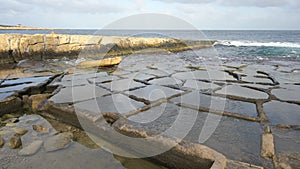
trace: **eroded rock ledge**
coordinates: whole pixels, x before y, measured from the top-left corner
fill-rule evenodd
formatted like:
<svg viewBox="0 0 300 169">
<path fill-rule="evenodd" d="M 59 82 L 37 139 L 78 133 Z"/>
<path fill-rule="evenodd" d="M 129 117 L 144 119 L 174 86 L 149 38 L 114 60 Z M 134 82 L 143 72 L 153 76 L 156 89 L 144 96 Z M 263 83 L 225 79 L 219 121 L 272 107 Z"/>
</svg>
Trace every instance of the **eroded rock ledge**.
<svg viewBox="0 0 300 169">
<path fill-rule="evenodd" d="M 193 48 L 202 48 L 214 46 L 215 41 L 185 41 L 176 39 L 158 38 L 149 38 L 127 37 L 105 36 L 81 35 L 76 35 L 58 34 L 52 33 L 54 34 L 36 34 L 32 35 L 26 34 L 0 34 L 0 63 L 10 63 L 17 62 L 24 59 L 34 59 L 41 60 L 51 58 L 68 57 L 73 58 L 78 57 L 78 55 L 86 57 L 109 56 L 113 56 L 124 55 L 143 50 L 146 52 L 150 51 L 145 49 L 154 48 L 172 52 L 186 50 Z"/>
</svg>

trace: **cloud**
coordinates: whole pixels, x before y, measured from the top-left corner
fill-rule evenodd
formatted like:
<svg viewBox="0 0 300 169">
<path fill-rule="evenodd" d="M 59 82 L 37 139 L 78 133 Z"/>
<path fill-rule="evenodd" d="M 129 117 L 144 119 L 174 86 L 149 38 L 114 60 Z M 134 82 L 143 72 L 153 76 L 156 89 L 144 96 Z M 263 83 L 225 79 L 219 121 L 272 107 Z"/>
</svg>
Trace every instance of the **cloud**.
<svg viewBox="0 0 300 169">
<path fill-rule="evenodd" d="M 298 0 L 146 0 L 116 0 L 112 1 L 108 0 L 52 0 L 0 0 L 0 24 L 15 24 L 20 23 L 24 25 L 28 25 L 44 27 L 75 28 L 97 28 L 103 26 L 121 18 L 134 14 L 149 13 L 160 13 L 173 15 L 188 21 L 194 25 L 202 29 L 277 29 L 300 29 L 300 1 Z M 143 23 L 144 21 L 137 20 L 138 23 Z"/>
<path fill-rule="evenodd" d="M 289 0 L 223 0 L 219 3 L 222 4 L 230 6 L 249 6 L 265 8 L 266 7 L 274 7 L 285 6 L 289 4 L 290 3 Z"/>
<path fill-rule="evenodd" d="M 110 1 L 100 0 L 75 0 L 71 1 L 67 0 L 31 0 L 30 2 L 27 0 L 12 0 L 8 1 L 4 0 L 0 0 L 0 1 L 2 12 L 11 10 L 24 12 L 25 11 L 29 11 L 35 9 L 39 9 L 47 11 L 52 11 L 60 13 L 60 12 L 69 13 L 67 12 L 76 13 L 114 13 L 121 12 L 127 10 L 129 10 L 129 8 L 117 2 L 115 3 L 111 3 Z"/>
<path fill-rule="evenodd" d="M 0 0 L 0 13 L 7 13 L 12 12 L 16 13 L 21 12 L 25 12 L 29 10 L 30 10 L 29 5 L 24 4 L 20 2 L 13 0 L 8 1 L 4 0 Z"/>
<path fill-rule="evenodd" d="M 155 0 L 158 1 L 166 3 L 172 3 L 191 4 L 216 4 L 222 6 L 242 7 L 257 7 L 261 8 L 272 7 L 293 6 L 297 5 L 298 7 L 300 3 L 299 0 Z"/>
<path fill-rule="evenodd" d="M 155 0 L 158 1 L 169 3 L 176 3 L 191 4 L 197 4 L 212 3 L 218 1 L 216 0 Z"/>
</svg>

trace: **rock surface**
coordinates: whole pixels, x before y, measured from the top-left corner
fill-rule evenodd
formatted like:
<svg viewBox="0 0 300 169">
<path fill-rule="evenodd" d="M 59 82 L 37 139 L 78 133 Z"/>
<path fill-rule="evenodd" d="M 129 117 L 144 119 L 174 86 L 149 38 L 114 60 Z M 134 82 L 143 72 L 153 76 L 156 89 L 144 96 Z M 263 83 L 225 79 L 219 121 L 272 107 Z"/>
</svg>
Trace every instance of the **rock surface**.
<svg viewBox="0 0 300 169">
<path fill-rule="evenodd" d="M 262 135 L 262 144 L 261 153 L 263 157 L 267 158 L 271 158 L 273 157 L 275 153 L 274 144 L 274 139 L 272 134 L 268 133 Z"/>
<path fill-rule="evenodd" d="M 43 141 L 41 140 L 37 140 L 33 142 L 20 150 L 18 153 L 20 156 L 28 156 L 33 155 L 38 152 L 38 151 L 41 147 L 43 143 Z"/>
<path fill-rule="evenodd" d="M 4 139 L 1 137 L 1 134 L 0 137 L 0 148 L 2 148 L 5 143 Z"/>
<path fill-rule="evenodd" d="M 14 136 L 10 138 L 8 145 L 11 149 L 16 149 L 22 146 L 22 144 L 21 137 L 17 134 L 14 135 Z"/>
<path fill-rule="evenodd" d="M 71 138 L 73 137 L 72 133 L 63 133 L 56 135 L 49 138 L 45 141 L 44 146 L 46 151 L 49 152 L 50 152 L 62 149 L 67 147 L 71 142 Z"/>
<path fill-rule="evenodd" d="M 120 57 L 116 57 L 114 58 L 108 58 L 100 60 L 86 61 L 81 62 L 77 65 L 80 67 L 102 67 L 111 66 L 119 64 L 122 60 L 122 58 Z"/>
</svg>

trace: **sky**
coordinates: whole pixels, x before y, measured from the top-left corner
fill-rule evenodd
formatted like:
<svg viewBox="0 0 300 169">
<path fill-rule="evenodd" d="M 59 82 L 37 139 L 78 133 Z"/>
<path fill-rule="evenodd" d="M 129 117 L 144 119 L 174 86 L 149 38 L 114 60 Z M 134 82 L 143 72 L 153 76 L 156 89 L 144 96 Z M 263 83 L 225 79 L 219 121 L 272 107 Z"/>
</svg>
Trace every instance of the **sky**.
<svg viewBox="0 0 300 169">
<path fill-rule="evenodd" d="M 281 29 L 288 30 L 290 29 L 295 30 L 300 30 L 300 0 L 71 0 L 0 0 L 0 24 L 13 25 L 19 24 L 38 27 L 59 28 L 97 29 L 100 29 L 108 25 L 125 17 L 141 14 L 150 13 L 166 14 L 181 19 L 202 30 L 212 29 L 237 30 L 235 29 L 247 30 L 260 29 L 275 30 Z M 141 19 L 136 22 L 143 24 L 147 22 L 147 20 Z"/>
</svg>

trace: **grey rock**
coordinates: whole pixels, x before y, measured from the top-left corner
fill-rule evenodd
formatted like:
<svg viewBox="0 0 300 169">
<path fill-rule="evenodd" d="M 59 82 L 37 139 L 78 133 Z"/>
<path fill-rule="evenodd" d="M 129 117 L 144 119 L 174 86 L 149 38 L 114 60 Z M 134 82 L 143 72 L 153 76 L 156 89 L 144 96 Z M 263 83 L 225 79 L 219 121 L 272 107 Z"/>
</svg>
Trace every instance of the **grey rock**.
<svg viewBox="0 0 300 169">
<path fill-rule="evenodd" d="M 65 132 L 67 133 L 62 133 L 51 137 L 46 140 L 44 146 L 44 147 L 46 151 L 46 152 L 50 152 L 66 148 L 71 143 L 71 139 L 73 136 L 73 134 L 69 132 Z"/>
<path fill-rule="evenodd" d="M 183 93 L 183 91 L 170 88 L 156 85 L 149 85 L 149 86 L 139 89 L 131 91 L 126 92 L 127 94 L 132 95 L 137 98 L 138 98 L 149 101 L 151 102 L 156 101 L 160 99 L 166 99 L 170 97 L 178 94 Z"/>
<path fill-rule="evenodd" d="M 18 152 L 18 155 L 23 156 L 28 156 L 36 154 L 41 147 L 43 143 L 43 141 L 41 140 L 37 140 L 35 141 L 23 148 Z"/>
<path fill-rule="evenodd" d="M 282 88 L 277 89 L 273 89 L 271 92 L 278 98 L 282 100 L 291 101 L 295 101 L 300 102 L 300 87 L 296 85 L 288 84 L 290 85 L 284 85 L 280 87 Z M 297 93 L 299 94 L 296 94 Z"/>
<path fill-rule="evenodd" d="M 124 91 L 136 88 L 145 86 L 144 84 L 136 82 L 132 79 L 121 79 L 123 80 L 119 80 L 113 81 L 109 83 L 101 84 L 101 86 L 111 91 Z"/>
<path fill-rule="evenodd" d="M 198 90 L 202 90 L 215 89 L 219 87 L 221 87 L 217 85 L 212 83 L 208 83 L 200 81 L 194 80 L 188 80 L 184 83 L 183 87 L 190 88 Z"/>
<path fill-rule="evenodd" d="M 230 86 L 226 86 L 220 90 L 216 91 L 217 94 L 230 95 L 244 98 L 253 99 L 267 99 L 269 97 L 268 94 L 263 92 L 259 91 L 244 87 L 242 87 L 238 85 L 228 85 Z"/>
<path fill-rule="evenodd" d="M 117 112 L 121 114 L 127 113 L 127 112 L 131 111 L 136 110 L 144 106 L 145 106 L 145 104 L 141 102 L 136 101 L 122 94 L 113 94 L 113 95 L 102 97 L 97 98 L 93 100 L 90 100 L 74 104 L 75 109 L 87 110 L 91 113 L 95 115 L 99 115 L 99 113 L 108 112 Z"/>
<path fill-rule="evenodd" d="M 83 86 L 78 86 L 63 88 L 55 95 L 48 100 L 55 102 L 53 103 L 69 103 L 87 100 L 90 99 L 97 97 L 103 96 L 104 95 L 109 94 L 109 91 L 105 90 L 105 89 L 90 85 L 87 85 Z"/>
<path fill-rule="evenodd" d="M 168 77 L 164 77 L 164 78 L 155 79 L 148 82 L 152 84 L 163 85 L 173 86 L 180 87 L 182 85 L 182 81 L 175 78 Z"/>
</svg>

